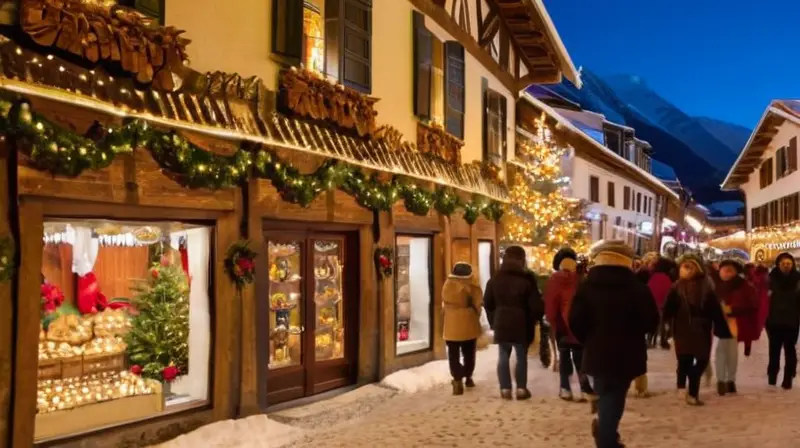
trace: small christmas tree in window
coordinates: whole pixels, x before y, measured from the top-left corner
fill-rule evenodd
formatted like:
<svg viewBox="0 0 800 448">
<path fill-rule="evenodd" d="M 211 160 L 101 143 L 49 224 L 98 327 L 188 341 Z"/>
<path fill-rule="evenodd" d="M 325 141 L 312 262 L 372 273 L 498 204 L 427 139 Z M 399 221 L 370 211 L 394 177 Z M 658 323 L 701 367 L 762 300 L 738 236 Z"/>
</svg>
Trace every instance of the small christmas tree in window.
<svg viewBox="0 0 800 448">
<path fill-rule="evenodd" d="M 153 264 L 146 282 L 137 288 L 137 293 L 133 303 L 136 314 L 132 322 L 132 327 L 126 337 L 128 348 L 128 356 L 132 372 L 140 374 L 144 377 L 169 383 L 179 375 L 188 374 L 189 299 L 189 286 L 187 278 L 181 266 L 168 261 L 167 257 L 162 257 L 161 261 Z"/>
</svg>

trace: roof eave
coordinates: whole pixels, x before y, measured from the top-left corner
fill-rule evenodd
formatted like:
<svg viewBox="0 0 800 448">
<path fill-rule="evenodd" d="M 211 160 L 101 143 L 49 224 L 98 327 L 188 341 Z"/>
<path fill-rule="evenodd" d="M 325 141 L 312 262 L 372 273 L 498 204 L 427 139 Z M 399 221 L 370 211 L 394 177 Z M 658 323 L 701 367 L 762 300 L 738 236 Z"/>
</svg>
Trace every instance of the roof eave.
<svg viewBox="0 0 800 448">
<path fill-rule="evenodd" d="M 530 0 L 545 26 L 545 30 L 557 54 L 562 75 L 574 84 L 578 89 L 582 89 L 582 82 L 580 72 L 575 66 L 542 0 Z"/>
</svg>

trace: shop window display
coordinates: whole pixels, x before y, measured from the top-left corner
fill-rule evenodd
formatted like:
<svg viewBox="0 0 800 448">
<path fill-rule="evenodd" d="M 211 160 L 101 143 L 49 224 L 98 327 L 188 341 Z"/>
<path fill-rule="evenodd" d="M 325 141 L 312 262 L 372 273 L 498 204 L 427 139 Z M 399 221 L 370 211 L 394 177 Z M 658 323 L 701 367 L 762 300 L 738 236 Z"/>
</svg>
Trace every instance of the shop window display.
<svg viewBox="0 0 800 448">
<path fill-rule="evenodd" d="M 401 355 L 431 348 L 431 308 L 432 300 L 431 277 L 431 237 L 421 237 L 398 236 L 396 240 L 396 288 L 395 293 L 396 301 L 397 341 L 396 354 Z"/>
<path fill-rule="evenodd" d="M 36 436 L 37 440 L 56 438 L 111 425 L 157 416 L 163 413 L 206 404 L 209 397 L 210 322 L 209 273 L 211 228 L 177 223 L 135 223 L 100 221 L 65 220 L 45 222 L 42 274 Z"/>
<path fill-rule="evenodd" d="M 302 365 L 304 361 L 303 333 L 307 330 L 314 333 L 313 346 L 307 349 L 313 351 L 313 360 L 319 362 L 344 358 L 343 262 L 343 249 L 341 240 L 315 240 L 278 242 L 268 241 L 270 316 L 270 351 L 269 368 L 273 370 Z M 310 283 L 303 274 L 309 268 L 303 263 L 306 259 L 305 247 L 311 247 Z M 306 313 L 310 311 L 312 320 L 306 324 Z M 305 295 L 306 287 L 312 293 L 308 301 Z"/>
</svg>

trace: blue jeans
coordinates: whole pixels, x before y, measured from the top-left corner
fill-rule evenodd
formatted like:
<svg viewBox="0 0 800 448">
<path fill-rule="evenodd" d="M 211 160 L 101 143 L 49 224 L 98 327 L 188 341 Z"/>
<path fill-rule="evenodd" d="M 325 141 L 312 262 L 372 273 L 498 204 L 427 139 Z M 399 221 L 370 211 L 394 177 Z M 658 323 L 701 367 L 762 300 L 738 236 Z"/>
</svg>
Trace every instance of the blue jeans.
<svg viewBox="0 0 800 448">
<path fill-rule="evenodd" d="M 595 435 L 596 446 L 599 448 L 614 448 L 619 447 L 619 437 L 618 428 L 624 412 L 627 394 L 631 381 L 622 381 L 615 379 L 594 377 L 594 388 L 597 395 L 597 430 Z"/>
<path fill-rule="evenodd" d="M 497 369 L 498 380 L 501 389 L 508 390 L 512 389 L 512 385 L 510 369 L 510 358 L 512 350 L 516 353 L 516 364 L 515 375 L 516 385 L 518 389 L 527 389 L 527 358 L 528 344 L 506 343 L 499 343 L 499 355 Z"/>
<path fill-rule="evenodd" d="M 726 339 L 718 339 L 716 349 L 715 367 L 716 371 L 717 381 L 727 383 L 732 382 L 736 382 L 737 367 L 738 361 L 738 342 L 735 337 Z"/>
</svg>

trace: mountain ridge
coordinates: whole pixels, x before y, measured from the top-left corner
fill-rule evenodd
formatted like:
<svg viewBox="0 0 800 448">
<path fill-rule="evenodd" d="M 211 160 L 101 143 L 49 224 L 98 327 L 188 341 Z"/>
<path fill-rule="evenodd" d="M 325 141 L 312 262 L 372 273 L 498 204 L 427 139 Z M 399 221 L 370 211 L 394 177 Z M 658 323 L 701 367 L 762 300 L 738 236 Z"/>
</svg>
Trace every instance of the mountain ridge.
<svg viewBox="0 0 800 448">
<path fill-rule="evenodd" d="M 548 87 L 556 93 L 578 104 L 584 109 L 603 114 L 607 120 L 634 128 L 637 138 L 648 141 L 654 149 L 654 159 L 671 166 L 677 174 L 682 184 L 691 189 L 697 200 L 706 203 L 718 201 L 739 199 L 738 194 L 720 191 L 719 186 L 750 134 L 750 130 L 741 126 L 712 118 L 691 116 L 650 88 L 645 79 L 635 75 L 612 75 L 604 77 L 587 70 L 582 71 L 583 88 L 579 90 L 567 81 Z"/>
</svg>

